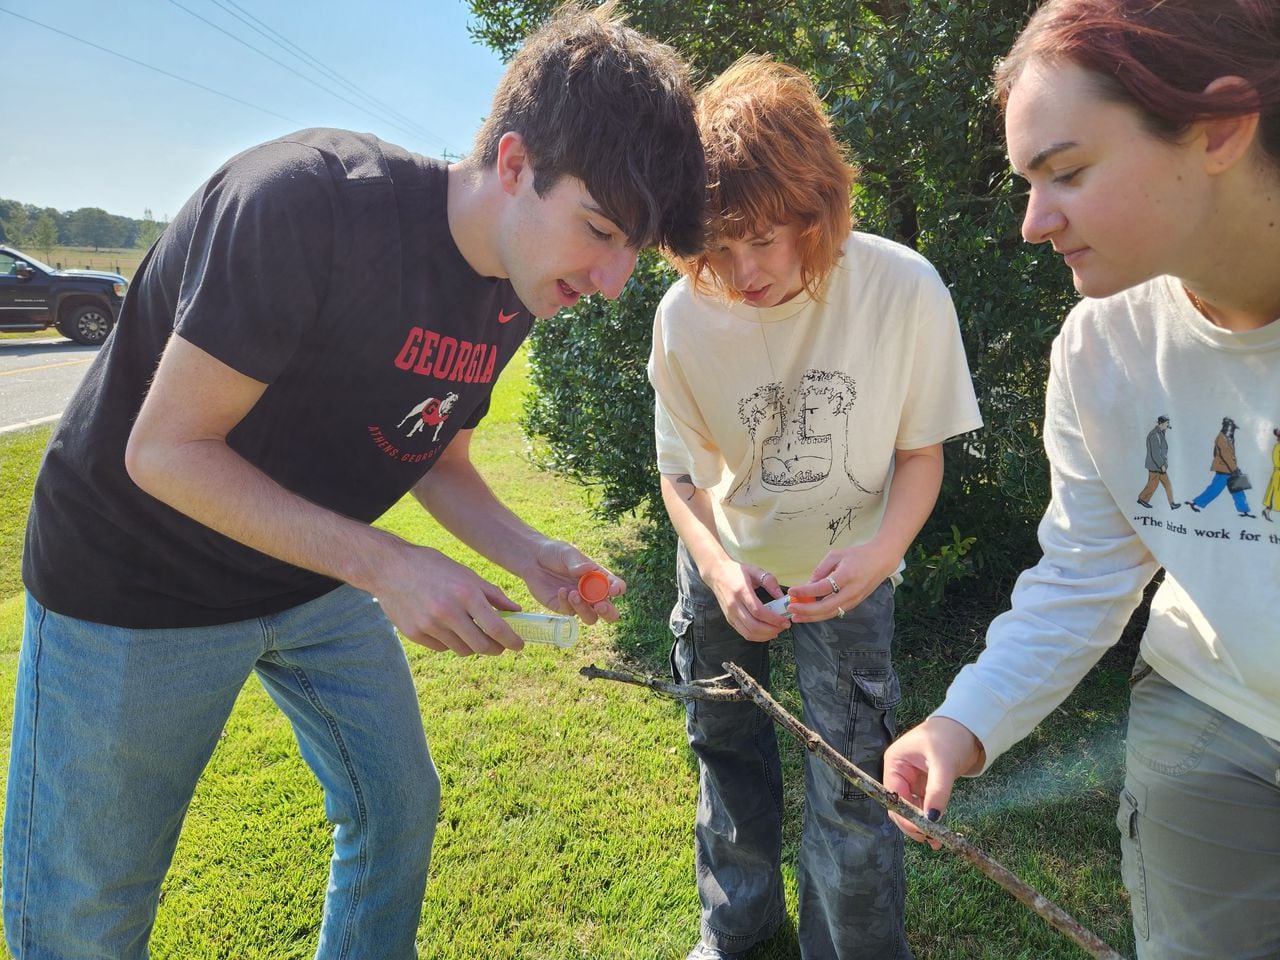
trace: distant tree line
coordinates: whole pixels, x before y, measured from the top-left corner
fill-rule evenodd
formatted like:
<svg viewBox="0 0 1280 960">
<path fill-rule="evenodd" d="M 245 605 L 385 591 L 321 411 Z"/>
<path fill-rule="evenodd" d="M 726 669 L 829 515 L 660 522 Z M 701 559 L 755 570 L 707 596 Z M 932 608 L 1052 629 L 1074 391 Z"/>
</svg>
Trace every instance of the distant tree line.
<svg viewBox="0 0 1280 960">
<path fill-rule="evenodd" d="M 39 207 L 16 200 L 0 199 L 0 242 L 50 256 L 54 246 L 92 247 L 95 251 L 104 248 L 147 248 L 156 240 L 166 224 L 168 219 L 157 220 L 147 208 L 142 219 L 111 214 L 98 207 L 84 207 L 69 212 L 47 207 Z"/>
</svg>

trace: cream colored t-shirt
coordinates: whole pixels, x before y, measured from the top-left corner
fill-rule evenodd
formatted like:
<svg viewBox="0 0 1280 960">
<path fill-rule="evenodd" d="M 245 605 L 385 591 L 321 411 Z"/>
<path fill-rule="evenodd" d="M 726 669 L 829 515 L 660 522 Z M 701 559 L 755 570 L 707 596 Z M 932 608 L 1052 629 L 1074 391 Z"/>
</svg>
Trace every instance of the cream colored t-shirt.
<svg viewBox="0 0 1280 960">
<path fill-rule="evenodd" d="M 846 242 L 843 257 L 827 279 L 820 302 L 803 294 L 775 308 L 756 308 L 694 293 L 685 279 L 672 286 L 658 307 L 648 374 L 655 390 L 658 469 L 664 474 L 689 475 L 695 486 L 710 491 L 720 540 L 731 558 L 768 569 L 784 584 L 805 583 L 828 550 L 870 541 L 880 527 L 896 449 L 922 448 L 982 426 L 950 295 L 930 263 L 900 244 L 854 231 Z"/>
</svg>

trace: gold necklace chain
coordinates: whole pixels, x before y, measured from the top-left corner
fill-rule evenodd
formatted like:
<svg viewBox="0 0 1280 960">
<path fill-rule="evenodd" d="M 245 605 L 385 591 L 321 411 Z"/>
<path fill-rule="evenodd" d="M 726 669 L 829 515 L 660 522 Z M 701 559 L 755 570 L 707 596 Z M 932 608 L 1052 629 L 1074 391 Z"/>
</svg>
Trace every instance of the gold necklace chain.
<svg viewBox="0 0 1280 960">
<path fill-rule="evenodd" d="M 1243 326 L 1233 327 L 1229 323 L 1213 316 L 1205 302 L 1183 284 L 1184 292 L 1196 310 L 1212 324 L 1225 329 L 1252 329 L 1256 326 L 1266 325 L 1247 323 Z"/>
<path fill-rule="evenodd" d="M 1212 323 L 1217 323 L 1214 319 L 1201 299 L 1184 284 L 1182 288 L 1195 309 L 1204 317 Z"/>
</svg>

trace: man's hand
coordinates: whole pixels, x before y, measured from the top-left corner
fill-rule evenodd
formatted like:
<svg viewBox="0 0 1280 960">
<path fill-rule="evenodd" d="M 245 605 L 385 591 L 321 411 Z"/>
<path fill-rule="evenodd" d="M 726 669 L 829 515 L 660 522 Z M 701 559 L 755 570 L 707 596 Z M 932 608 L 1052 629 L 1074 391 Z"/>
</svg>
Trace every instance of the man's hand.
<svg viewBox="0 0 1280 960">
<path fill-rule="evenodd" d="M 530 567 L 520 571 L 532 595 L 545 606 L 560 613 L 574 615 L 588 625 L 596 623 L 598 619 L 616 623 L 619 613 L 611 600 L 626 592 L 626 583 L 589 558 L 573 545 L 565 541 L 546 539 L 537 549 Z M 606 598 L 593 604 L 586 601 L 578 591 L 578 582 L 581 576 L 593 570 L 603 572 L 609 579 L 609 592 Z"/>
<path fill-rule="evenodd" d="M 949 718 L 934 716 L 908 731 L 888 747 L 883 758 L 883 786 L 917 808 L 931 820 L 937 820 L 945 813 L 956 777 L 980 771 L 985 761 L 985 753 L 981 743 L 967 727 Z M 890 816 L 903 833 L 914 840 L 924 842 L 927 838 L 910 822 L 890 812 Z M 940 846 L 936 841 L 928 840 L 935 850 Z"/>
<path fill-rule="evenodd" d="M 449 650 L 460 656 L 476 654 L 494 655 L 523 648 L 523 642 L 497 611 L 515 611 L 521 608 L 492 583 L 436 550 L 402 543 L 396 549 L 397 558 L 366 587 L 378 600 L 385 614 L 408 640 L 437 651 Z"/>
</svg>

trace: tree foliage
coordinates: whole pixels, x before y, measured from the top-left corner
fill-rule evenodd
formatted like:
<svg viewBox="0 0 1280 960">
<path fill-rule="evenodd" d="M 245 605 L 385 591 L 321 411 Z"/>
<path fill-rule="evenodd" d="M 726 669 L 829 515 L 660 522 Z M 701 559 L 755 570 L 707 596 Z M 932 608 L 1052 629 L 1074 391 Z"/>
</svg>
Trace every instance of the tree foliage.
<svg viewBox="0 0 1280 960">
<path fill-rule="evenodd" d="M 25 210 L 19 209 L 14 211 L 7 217 L 0 219 L 0 239 L 9 244 L 16 247 L 25 246 L 30 233 L 33 228 Z"/>
<path fill-rule="evenodd" d="M 56 235 L 54 246 L 83 246 L 121 248 L 136 246 L 149 247 L 167 222 L 167 218 L 156 222 L 148 209 L 142 220 L 109 213 L 99 208 L 86 207 L 71 211 L 60 211 L 54 208 L 44 208 L 14 200 L 0 199 L 0 241 L 20 248 L 28 246 L 44 251 L 47 232 L 37 239 L 37 227 L 45 217 L 52 222 Z"/>
<path fill-rule="evenodd" d="M 653 393 L 646 374 L 654 310 L 675 277 L 674 271 L 655 253 L 646 250 L 617 302 L 591 297 L 565 317 L 535 324 L 530 338 L 532 362 L 530 394 L 522 420 L 527 433 L 537 441 L 540 462 L 583 484 L 599 488 L 598 511 L 608 519 L 639 509 L 661 523 L 665 521 L 653 458 Z"/>
<path fill-rule="evenodd" d="M 53 254 L 53 248 L 57 246 L 58 240 L 57 226 L 52 217 L 47 213 L 42 213 L 36 222 L 32 237 L 32 243 L 43 255 L 46 260 L 51 259 Z"/>
<path fill-rule="evenodd" d="M 148 249 L 156 242 L 166 226 L 165 222 L 156 220 L 150 208 L 145 208 L 143 218 L 138 225 L 137 234 L 134 245 L 143 249 Z"/>
<path fill-rule="evenodd" d="M 956 305 L 986 427 L 979 433 L 947 444 L 947 476 L 938 506 L 909 558 L 908 580 L 921 598 L 937 602 L 949 580 L 975 576 L 1000 585 L 1035 552 L 1034 528 L 1047 497 L 1047 472 L 1040 436 L 1049 344 L 1074 296 L 1066 273 L 1046 251 L 1024 245 L 1019 234 L 1022 204 L 1005 158 L 1000 117 L 989 95 L 991 72 L 1031 10 L 1029 0 L 879 0 L 805 3 L 708 0 L 632 0 L 627 5 L 634 26 L 671 43 L 689 59 L 699 80 L 709 79 L 745 52 L 769 53 L 808 72 L 829 107 L 835 129 L 863 170 L 854 201 L 861 228 L 902 242 L 926 255 L 947 282 Z M 525 424 L 548 463 L 602 490 L 599 508 L 606 518 L 639 508 L 663 523 L 652 459 L 651 394 L 644 376 L 654 306 L 671 277 L 654 257 L 646 257 L 622 297 L 614 304 L 589 299 L 562 321 L 538 325 L 532 339 L 535 390 Z M 554 7 L 553 0 L 471 0 L 474 36 L 507 56 Z"/>
</svg>

